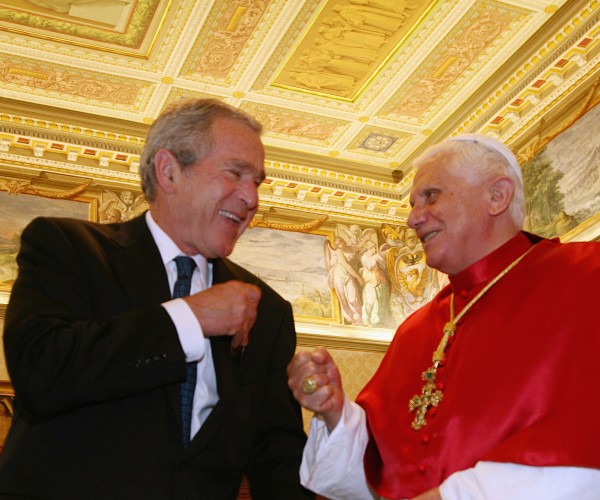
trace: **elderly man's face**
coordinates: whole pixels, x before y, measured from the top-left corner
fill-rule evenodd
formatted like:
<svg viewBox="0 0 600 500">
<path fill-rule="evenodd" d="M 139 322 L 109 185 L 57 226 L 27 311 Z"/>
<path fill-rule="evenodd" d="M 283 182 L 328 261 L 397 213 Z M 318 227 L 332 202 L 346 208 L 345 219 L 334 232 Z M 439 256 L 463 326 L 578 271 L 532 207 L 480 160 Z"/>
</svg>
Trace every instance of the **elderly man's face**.
<svg viewBox="0 0 600 500">
<path fill-rule="evenodd" d="M 415 176 L 410 198 L 412 209 L 408 219 L 408 225 L 415 230 L 424 247 L 428 265 L 448 274 L 452 275 L 464 269 L 484 256 L 486 251 L 482 245 L 491 229 L 487 215 L 486 186 L 466 179 L 447 166 L 444 158 L 438 156 L 421 166 Z"/>
<path fill-rule="evenodd" d="M 239 122 L 226 119 L 218 119 L 212 126 L 212 145 L 210 153 L 195 165 L 181 172 L 178 183 L 176 196 L 172 207 L 176 217 L 171 222 L 170 232 L 181 249 L 190 255 L 198 253 L 208 258 L 215 258 L 229 255 L 232 251 L 236 241 L 248 225 L 258 208 L 258 187 L 265 177 L 264 162 L 264 152 L 259 134 Z"/>
</svg>

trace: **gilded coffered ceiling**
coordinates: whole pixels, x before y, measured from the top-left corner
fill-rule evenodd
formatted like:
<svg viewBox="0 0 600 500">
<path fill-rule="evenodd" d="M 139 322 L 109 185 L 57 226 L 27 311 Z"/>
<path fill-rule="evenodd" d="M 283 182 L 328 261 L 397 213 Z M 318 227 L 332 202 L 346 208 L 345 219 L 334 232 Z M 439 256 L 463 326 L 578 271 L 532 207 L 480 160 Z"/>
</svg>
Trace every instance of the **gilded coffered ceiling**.
<svg viewBox="0 0 600 500">
<path fill-rule="evenodd" d="M 0 9 L 0 163 L 22 171 L 35 169 L 60 175 L 71 175 L 118 187 L 136 186 L 139 155 L 147 127 L 169 102 L 190 96 L 215 96 L 250 112 L 264 124 L 268 179 L 261 189 L 262 202 L 302 213 L 335 213 L 379 221 L 403 222 L 408 210 L 407 197 L 412 177 L 410 161 L 425 146 L 459 132 L 483 132 L 497 136 L 524 159 L 552 132 L 552 125 L 597 100 L 596 84 L 600 73 L 600 3 L 596 0 L 163 0 L 3 0 Z"/>
</svg>

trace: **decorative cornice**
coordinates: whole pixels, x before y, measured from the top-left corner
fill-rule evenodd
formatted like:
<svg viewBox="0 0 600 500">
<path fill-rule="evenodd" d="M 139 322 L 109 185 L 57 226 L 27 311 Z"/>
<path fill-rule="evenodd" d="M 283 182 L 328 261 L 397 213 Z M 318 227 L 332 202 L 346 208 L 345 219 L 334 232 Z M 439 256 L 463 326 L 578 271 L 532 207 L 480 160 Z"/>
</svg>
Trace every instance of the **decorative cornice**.
<svg viewBox="0 0 600 500">
<path fill-rule="evenodd" d="M 500 127 L 491 123 L 495 118 L 514 114 L 510 108 L 517 99 L 528 101 L 530 96 L 534 96 L 532 101 L 537 102 L 525 115 L 517 115 L 517 122 L 507 128 L 503 122 L 501 135 L 504 141 L 509 141 L 524 128 L 531 126 L 558 97 L 564 97 L 576 82 L 580 82 L 583 77 L 597 73 L 600 56 L 595 56 L 584 65 L 576 64 L 580 68 L 567 78 L 554 79 L 548 77 L 559 72 L 558 62 L 568 60 L 576 54 L 580 57 L 596 52 L 597 40 L 585 48 L 576 46 L 585 35 L 594 29 L 600 18 L 600 3 L 591 1 L 587 9 L 583 9 L 567 2 L 564 9 L 552 18 L 550 31 L 557 31 L 556 35 L 549 41 L 546 36 L 539 40 L 534 40 L 527 45 L 538 48 L 532 55 L 509 74 L 495 81 L 502 82 L 486 101 L 456 131 L 476 131 L 498 135 Z M 550 93 L 546 88 L 543 92 L 532 86 L 540 80 L 548 80 L 553 89 Z"/>
</svg>

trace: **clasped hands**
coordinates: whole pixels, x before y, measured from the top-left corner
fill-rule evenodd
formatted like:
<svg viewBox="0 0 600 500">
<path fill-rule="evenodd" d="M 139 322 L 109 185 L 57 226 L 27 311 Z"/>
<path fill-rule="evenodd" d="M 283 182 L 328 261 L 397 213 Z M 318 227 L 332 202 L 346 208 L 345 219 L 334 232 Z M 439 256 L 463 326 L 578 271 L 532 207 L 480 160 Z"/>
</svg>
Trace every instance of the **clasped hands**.
<svg viewBox="0 0 600 500">
<path fill-rule="evenodd" d="M 231 350 L 248 347 L 249 339 L 249 333 L 257 318 L 257 310 L 262 294 L 261 289 L 253 284 L 234 280 L 217 284 L 201 292 L 183 298 L 192 310 L 199 322 L 205 337 L 222 336 L 231 336 Z"/>
</svg>

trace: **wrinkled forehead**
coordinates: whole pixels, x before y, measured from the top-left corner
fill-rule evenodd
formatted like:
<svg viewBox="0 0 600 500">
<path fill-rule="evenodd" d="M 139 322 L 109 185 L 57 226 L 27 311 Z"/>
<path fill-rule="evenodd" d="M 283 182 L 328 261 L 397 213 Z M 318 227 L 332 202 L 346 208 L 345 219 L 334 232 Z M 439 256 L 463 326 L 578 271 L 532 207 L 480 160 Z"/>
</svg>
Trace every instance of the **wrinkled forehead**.
<svg viewBox="0 0 600 500">
<path fill-rule="evenodd" d="M 452 160 L 452 156 L 441 152 L 428 158 L 419 164 L 414 173 L 410 194 L 410 203 L 413 204 L 416 196 L 422 195 L 430 189 L 443 190 L 465 187 L 473 183 L 474 176 L 476 176 L 473 170 L 470 174 L 468 166 L 458 164 Z"/>
<path fill-rule="evenodd" d="M 413 188 L 416 184 L 433 179 L 442 179 L 448 176 L 454 175 L 454 162 L 452 160 L 452 156 L 446 152 L 439 152 L 424 159 L 415 166 L 413 180 Z"/>
</svg>

